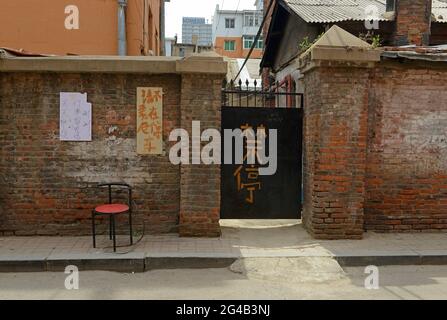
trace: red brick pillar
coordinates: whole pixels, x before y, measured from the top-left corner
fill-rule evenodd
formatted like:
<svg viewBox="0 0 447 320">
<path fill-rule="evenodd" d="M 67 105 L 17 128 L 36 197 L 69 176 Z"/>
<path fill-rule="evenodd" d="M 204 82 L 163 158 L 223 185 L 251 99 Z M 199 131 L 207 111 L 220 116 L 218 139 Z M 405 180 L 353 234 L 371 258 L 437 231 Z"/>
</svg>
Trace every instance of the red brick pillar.
<svg viewBox="0 0 447 320">
<path fill-rule="evenodd" d="M 394 41 L 395 45 L 403 45 L 414 44 L 419 46 L 424 45 L 429 45 L 430 40 L 431 28 L 432 0 L 398 0 L 396 4 L 396 13 Z"/>
<path fill-rule="evenodd" d="M 219 224 L 220 214 L 220 165 L 190 164 L 180 166 L 181 173 L 180 186 L 180 223 L 179 232 L 180 236 L 195 236 L 214 237 L 220 235 L 220 228 Z M 183 74 L 181 86 L 181 127 L 189 132 L 191 141 L 192 127 L 192 121 L 200 121 L 201 131 L 211 128 L 221 130 L 221 88 L 224 75 L 208 74 Z M 190 159 L 194 150 L 190 149 Z"/>
<path fill-rule="evenodd" d="M 320 239 L 362 239 L 364 220 L 365 181 L 369 71 L 368 65 L 351 66 L 329 62 L 323 62 L 304 71 L 305 98 L 304 137 L 304 191 L 303 222 L 304 226 L 313 237 Z"/>
</svg>

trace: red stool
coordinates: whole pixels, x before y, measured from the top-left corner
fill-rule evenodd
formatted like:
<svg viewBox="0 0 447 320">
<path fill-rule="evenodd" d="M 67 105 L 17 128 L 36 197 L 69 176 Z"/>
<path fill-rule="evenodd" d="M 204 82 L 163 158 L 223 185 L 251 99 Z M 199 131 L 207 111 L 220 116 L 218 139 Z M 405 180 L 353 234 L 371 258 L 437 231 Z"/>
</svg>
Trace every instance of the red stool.
<svg viewBox="0 0 447 320">
<path fill-rule="evenodd" d="M 116 239 L 115 216 L 125 214 L 127 213 L 129 217 L 130 245 L 134 244 L 133 243 L 132 228 L 132 211 L 131 207 L 132 199 L 132 192 L 131 188 L 128 184 L 118 183 L 110 183 L 106 184 L 101 184 L 96 187 L 101 188 L 107 187 L 108 189 L 109 203 L 107 204 L 101 205 L 92 210 L 92 223 L 93 243 L 93 247 L 96 248 L 96 230 L 95 217 L 101 215 L 105 215 L 109 216 L 109 236 L 110 240 L 113 240 L 113 248 L 116 253 Z M 112 187 L 124 188 L 128 190 L 128 204 L 116 204 L 112 203 Z"/>
</svg>

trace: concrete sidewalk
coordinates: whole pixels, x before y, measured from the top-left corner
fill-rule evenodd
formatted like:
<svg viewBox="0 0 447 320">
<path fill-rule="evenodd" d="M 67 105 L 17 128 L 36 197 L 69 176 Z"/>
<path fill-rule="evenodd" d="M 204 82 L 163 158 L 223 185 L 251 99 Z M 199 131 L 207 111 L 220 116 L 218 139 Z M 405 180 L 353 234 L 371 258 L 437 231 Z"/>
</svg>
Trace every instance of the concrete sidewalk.
<svg viewBox="0 0 447 320">
<path fill-rule="evenodd" d="M 217 239 L 195 238 L 180 238 L 174 234 L 143 237 L 141 241 L 132 247 L 121 247 L 114 254 L 107 236 L 98 236 L 98 248 L 92 248 L 91 237 L 8 237 L 0 238 L 0 271 L 62 271 L 66 265 L 76 265 L 81 270 L 104 270 L 128 272 L 140 272 L 156 269 L 225 267 L 231 265 L 236 259 L 253 258 L 304 257 L 332 257 L 344 266 L 389 265 L 436 265 L 447 264 L 447 234 L 385 234 L 367 233 L 364 240 L 349 240 L 325 241 L 312 239 L 302 227 L 299 220 L 286 220 L 264 221 L 254 220 L 246 221 L 228 220 L 222 222 L 222 237 Z M 119 236 L 118 245 L 127 245 L 128 236 Z"/>
</svg>

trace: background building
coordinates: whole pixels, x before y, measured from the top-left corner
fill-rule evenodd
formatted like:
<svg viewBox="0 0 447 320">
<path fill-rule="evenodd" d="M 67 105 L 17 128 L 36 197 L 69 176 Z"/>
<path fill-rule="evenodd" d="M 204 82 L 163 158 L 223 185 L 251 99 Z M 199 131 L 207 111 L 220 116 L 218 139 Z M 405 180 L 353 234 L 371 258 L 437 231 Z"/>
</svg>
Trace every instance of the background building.
<svg viewBox="0 0 447 320">
<path fill-rule="evenodd" d="M 221 55 L 232 58 L 245 58 L 250 50 L 263 19 L 263 1 L 256 1 L 256 10 L 243 10 L 239 11 L 231 10 L 221 10 L 217 4 L 213 19 L 213 43 L 215 51 Z M 257 45 L 250 58 L 262 58 L 263 41 L 262 36 L 258 41 Z"/>
<path fill-rule="evenodd" d="M 176 37 L 166 37 L 165 40 L 165 56 L 172 56 L 172 49 L 174 45 L 176 42 Z"/>
<path fill-rule="evenodd" d="M 165 38 L 166 46 L 165 44 L 166 50 L 166 56 L 187 57 L 197 54 L 214 51 L 211 45 L 202 45 L 186 43 L 179 43 L 176 35 L 175 37 L 171 38 Z M 196 43 L 197 41 L 197 36 L 192 37 Z"/>
<path fill-rule="evenodd" d="M 212 44 L 212 25 L 207 23 L 206 22 L 205 18 L 193 17 L 183 17 L 182 30 L 182 43 L 187 44 L 195 44 L 199 45 L 208 46 Z M 195 40 L 198 43 L 194 43 Z"/>
<path fill-rule="evenodd" d="M 188 57 L 192 55 L 197 54 L 208 52 L 212 52 L 213 51 L 211 46 L 202 46 L 191 44 L 175 43 L 172 47 L 172 51 L 171 55 L 173 56 L 182 57 Z"/>
<path fill-rule="evenodd" d="M 43 0 L 39 1 L 31 0 L 14 1 L 0 0 L 0 19 L 1 23 L 0 42 L 0 47 L 7 47 L 42 53 L 65 55 L 66 54 L 93 55 L 116 55 L 120 53 L 126 55 L 159 55 L 164 53 L 164 0 L 73 0 L 68 3 L 57 0 Z M 66 29 L 65 20 L 70 15 L 65 12 L 67 5 L 73 5 L 77 7 L 79 12 L 79 29 Z M 121 24 L 123 50 L 119 53 L 119 7 L 125 14 L 125 23 Z"/>
</svg>

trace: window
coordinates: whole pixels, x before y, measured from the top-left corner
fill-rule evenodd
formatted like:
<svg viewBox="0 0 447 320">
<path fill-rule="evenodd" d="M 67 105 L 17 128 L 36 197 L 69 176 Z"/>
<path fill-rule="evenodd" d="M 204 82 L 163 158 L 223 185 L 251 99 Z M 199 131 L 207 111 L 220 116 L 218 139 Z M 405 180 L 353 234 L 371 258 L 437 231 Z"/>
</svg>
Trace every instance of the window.
<svg viewBox="0 0 447 320">
<path fill-rule="evenodd" d="M 256 36 L 245 36 L 243 37 L 244 49 L 249 49 L 252 47 L 255 37 Z M 259 38 L 255 47 L 255 49 L 262 49 L 263 47 L 263 41 L 260 37 L 260 40 Z"/>
<path fill-rule="evenodd" d="M 235 19 L 231 18 L 226 18 L 225 21 L 225 28 L 230 29 L 234 29 L 235 27 Z"/>
<path fill-rule="evenodd" d="M 252 13 L 246 13 L 244 16 L 244 26 L 249 27 L 253 27 L 255 24 L 254 14 Z"/>
<path fill-rule="evenodd" d="M 230 40 L 226 40 L 224 43 L 224 50 L 227 51 L 235 51 L 235 41 Z"/>
<path fill-rule="evenodd" d="M 254 39 L 254 37 L 252 36 L 247 36 L 243 38 L 244 42 L 244 49 L 250 49 L 253 43 Z"/>
<path fill-rule="evenodd" d="M 258 13 L 249 12 L 248 14 L 248 12 L 244 14 L 244 26 L 247 27 L 255 27 L 260 26 L 260 24 L 262 20 L 262 15 L 256 14 Z"/>
<path fill-rule="evenodd" d="M 395 11 L 396 4 L 395 2 L 397 1 L 393 0 L 387 0 L 386 3 L 386 12 L 390 12 Z"/>
</svg>

